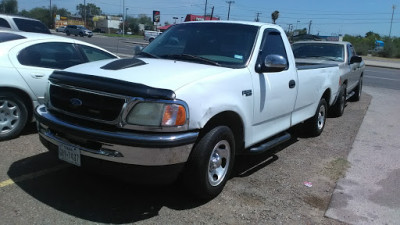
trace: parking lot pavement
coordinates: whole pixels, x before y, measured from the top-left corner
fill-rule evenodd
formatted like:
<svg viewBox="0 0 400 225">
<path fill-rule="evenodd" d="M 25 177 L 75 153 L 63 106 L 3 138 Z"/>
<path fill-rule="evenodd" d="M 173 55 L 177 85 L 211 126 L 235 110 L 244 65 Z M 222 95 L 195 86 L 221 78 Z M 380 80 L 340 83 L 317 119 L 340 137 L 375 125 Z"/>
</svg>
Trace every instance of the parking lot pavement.
<svg viewBox="0 0 400 225">
<path fill-rule="evenodd" d="M 352 148 L 348 158 L 351 167 L 347 172 L 345 177 L 339 181 L 335 190 L 329 207 L 325 216 L 351 224 L 400 224 L 400 166 L 399 162 L 400 158 L 400 141 L 399 137 L 400 127 L 400 119 L 399 115 L 400 107 L 400 91 L 385 89 L 366 87 L 365 92 L 370 93 L 373 98 Z"/>
</svg>

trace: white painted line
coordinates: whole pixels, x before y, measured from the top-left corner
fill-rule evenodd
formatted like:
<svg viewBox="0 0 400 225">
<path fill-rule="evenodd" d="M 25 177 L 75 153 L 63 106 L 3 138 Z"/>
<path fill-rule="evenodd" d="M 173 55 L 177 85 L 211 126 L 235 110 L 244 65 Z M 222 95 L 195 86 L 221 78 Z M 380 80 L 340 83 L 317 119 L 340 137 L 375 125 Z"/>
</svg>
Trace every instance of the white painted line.
<svg viewBox="0 0 400 225">
<path fill-rule="evenodd" d="M 372 76 L 366 76 L 364 77 L 375 79 L 389 80 L 392 81 L 400 81 L 400 79 L 393 79 L 380 77 Z"/>
<path fill-rule="evenodd" d="M 43 170 L 36 172 L 28 174 L 27 174 L 17 177 L 0 182 L 0 188 L 11 185 L 16 183 L 21 182 L 39 177 L 45 175 L 52 173 L 57 171 L 71 166 L 72 165 L 67 164 L 63 164 L 58 166 L 57 166 Z"/>
</svg>

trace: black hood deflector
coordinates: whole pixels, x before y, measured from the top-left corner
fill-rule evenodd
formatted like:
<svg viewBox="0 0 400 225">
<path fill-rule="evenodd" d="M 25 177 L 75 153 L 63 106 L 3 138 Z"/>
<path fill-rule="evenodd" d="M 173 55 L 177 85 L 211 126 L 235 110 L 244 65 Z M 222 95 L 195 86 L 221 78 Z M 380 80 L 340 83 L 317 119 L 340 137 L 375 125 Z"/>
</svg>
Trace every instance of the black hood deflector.
<svg viewBox="0 0 400 225">
<path fill-rule="evenodd" d="M 69 72 L 63 71 L 55 71 L 49 76 L 49 81 L 55 84 L 62 85 L 66 85 L 97 91 L 116 94 L 126 96 L 146 98 L 170 100 L 174 100 L 176 96 L 174 91 L 166 89 L 150 87 L 142 84 L 134 83 L 111 78 L 89 75 Z"/>
</svg>

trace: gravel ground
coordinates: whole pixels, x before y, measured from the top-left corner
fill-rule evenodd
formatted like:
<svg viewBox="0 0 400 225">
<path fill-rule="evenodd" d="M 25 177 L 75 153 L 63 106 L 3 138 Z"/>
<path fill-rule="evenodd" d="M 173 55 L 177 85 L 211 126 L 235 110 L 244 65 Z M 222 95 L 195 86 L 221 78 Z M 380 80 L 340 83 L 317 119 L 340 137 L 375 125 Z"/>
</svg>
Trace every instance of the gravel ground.
<svg viewBox="0 0 400 225">
<path fill-rule="evenodd" d="M 360 102 L 349 102 L 342 117 L 338 118 L 328 118 L 324 132 L 319 137 L 309 138 L 304 135 L 300 125 L 290 130 L 293 135 L 291 141 L 265 154 L 250 156 L 241 156 L 236 159 L 235 172 L 220 195 L 207 202 L 196 202 L 177 185 L 143 187 L 83 171 L 74 167 L 52 160 L 50 156 L 40 144 L 35 133 L 1 143 L 1 147 L 5 155 L 14 155 L 14 162 L 3 162 L 6 158 L 1 159 L 2 163 L 1 181 L 12 177 L 16 177 L 45 168 L 58 167 L 62 168 L 25 181 L 14 184 L 0 189 L 0 223 L 9 224 L 100 224 L 104 223 L 121 224 L 129 223 L 142 224 L 343 224 L 324 216 L 337 181 L 351 165 L 346 159 L 372 97 L 364 93 Z M 303 182 L 312 182 L 312 187 L 305 186 Z"/>
</svg>

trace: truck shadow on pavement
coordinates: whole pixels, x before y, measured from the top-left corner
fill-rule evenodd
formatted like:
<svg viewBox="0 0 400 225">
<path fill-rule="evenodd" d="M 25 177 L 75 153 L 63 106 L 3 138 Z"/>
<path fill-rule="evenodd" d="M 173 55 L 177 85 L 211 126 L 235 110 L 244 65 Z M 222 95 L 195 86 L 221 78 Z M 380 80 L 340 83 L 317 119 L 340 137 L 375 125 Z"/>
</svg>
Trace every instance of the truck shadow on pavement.
<svg viewBox="0 0 400 225">
<path fill-rule="evenodd" d="M 178 182 L 167 185 L 138 185 L 95 172 L 73 166 L 58 160 L 56 155 L 50 151 L 14 162 L 10 167 L 7 174 L 24 191 L 39 201 L 39 205 L 43 203 L 61 212 L 83 220 L 99 223 L 111 223 L 116 224 L 131 223 L 148 219 L 159 215 L 159 211 L 164 207 L 179 210 L 185 210 L 198 207 L 207 203 L 207 201 L 196 200 L 185 191 Z M 297 141 L 295 139 L 285 144 L 277 147 L 266 153 L 252 156 L 242 156 L 238 157 L 232 176 L 242 177 L 247 176 L 267 166 L 278 159 L 275 153 L 281 151 L 287 146 Z M 54 214 L 58 213 L 51 210 L 45 214 Z M 63 216 L 66 221 L 71 221 Z"/>
</svg>

